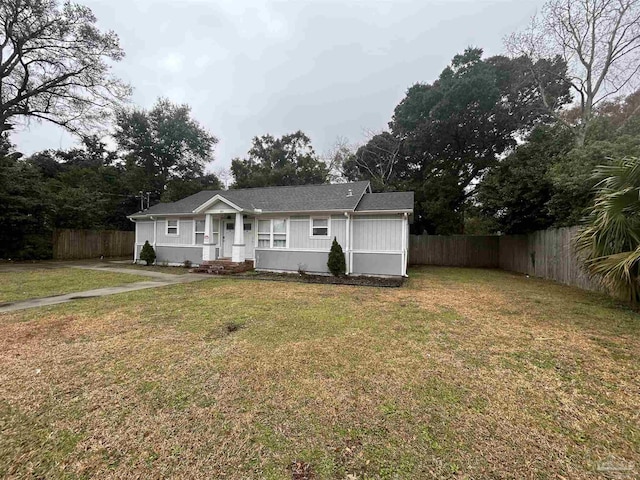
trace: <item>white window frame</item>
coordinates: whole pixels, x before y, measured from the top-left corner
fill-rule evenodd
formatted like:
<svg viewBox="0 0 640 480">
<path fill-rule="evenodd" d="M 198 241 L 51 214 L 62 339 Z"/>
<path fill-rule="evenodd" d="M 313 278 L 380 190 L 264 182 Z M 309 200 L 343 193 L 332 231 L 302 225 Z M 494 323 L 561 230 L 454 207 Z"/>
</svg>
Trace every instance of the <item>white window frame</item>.
<svg viewBox="0 0 640 480">
<path fill-rule="evenodd" d="M 255 229 L 256 239 L 255 243 L 257 248 L 272 248 L 272 223 L 271 219 L 256 219 L 257 224 Z M 260 240 L 260 235 L 269 235 L 269 246 L 259 246 Z M 269 231 L 260 231 L 260 221 L 265 222 L 269 222 Z"/>
<path fill-rule="evenodd" d="M 264 219 L 256 219 L 255 235 L 256 241 L 256 247 L 254 248 L 261 249 L 259 248 L 265 249 L 267 248 L 280 250 L 289 248 L 290 228 L 289 219 L 285 217 L 278 217 L 280 218 Z M 274 232 L 274 221 L 278 221 L 279 219 L 285 223 L 285 232 Z M 285 235 L 285 246 L 274 246 L 274 239 L 275 235 Z M 269 235 L 269 246 L 259 246 L 260 235 Z M 259 221 L 269 221 L 269 232 L 264 231 L 260 231 Z"/>
<path fill-rule="evenodd" d="M 166 219 L 165 224 L 165 232 L 166 236 L 170 236 L 174 237 L 179 236 L 180 230 L 180 224 L 179 219 Z M 169 233 L 169 228 L 174 228 L 176 229 L 176 233 Z M 169 222 L 173 222 L 174 221 L 176 222 L 176 226 L 169 226 Z"/>
<path fill-rule="evenodd" d="M 193 244 L 196 245 L 203 245 L 204 243 L 204 237 L 206 237 L 207 236 L 206 231 L 206 220 L 201 218 L 194 218 L 193 221 Z M 196 226 L 198 222 L 205 222 L 205 223 L 202 230 L 198 231 Z M 202 233 L 203 237 L 203 243 L 199 244 L 198 242 L 197 244 L 197 235 Z"/>
<path fill-rule="evenodd" d="M 312 216 L 309 220 L 309 237 L 312 239 L 331 239 L 331 216 Z M 327 235 L 314 235 L 313 231 L 314 227 L 313 224 L 315 220 L 327 220 Z M 316 227 L 319 228 L 325 228 L 323 227 Z"/>
<path fill-rule="evenodd" d="M 287 249 L 289 245 L 289 223 L 286 218 L 272 218 L 271 221 L 271 249 Z M 274 239 L 275 235 L 285 235 L 285 245 L 282 247 L 278 247 L 274 246 Z M 274 221 L 284 221 L 284 228 L 285 226 L 284 232 L 274 232 Z"/>
</svg>

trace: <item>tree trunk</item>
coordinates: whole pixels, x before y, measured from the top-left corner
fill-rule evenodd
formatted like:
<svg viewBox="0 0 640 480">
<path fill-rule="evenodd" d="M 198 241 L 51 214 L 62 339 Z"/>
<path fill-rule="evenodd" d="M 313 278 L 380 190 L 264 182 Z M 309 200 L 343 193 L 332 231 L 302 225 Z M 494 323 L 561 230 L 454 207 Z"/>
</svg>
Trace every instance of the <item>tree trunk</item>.
<svg viewBox="0 0 640 480">
<path fill-rule="evenodd" d="M 584 123 L 580 123 L 576 128 L 575 141 L 575 145 L 576 147 L 580 147 L 584 146 L 586 138 L 586 133 L 587 127 Z"/>
</svg>

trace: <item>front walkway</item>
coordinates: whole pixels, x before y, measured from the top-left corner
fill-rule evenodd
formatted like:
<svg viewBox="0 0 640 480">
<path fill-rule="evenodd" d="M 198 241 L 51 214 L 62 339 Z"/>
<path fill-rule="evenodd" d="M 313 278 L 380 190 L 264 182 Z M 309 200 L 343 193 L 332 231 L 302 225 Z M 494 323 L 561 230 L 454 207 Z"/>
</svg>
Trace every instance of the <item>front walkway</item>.
<svg viewBox="0 0 640 480">
<path fill-rule="evenodd" d="M 149 281 L 131 283 L 118 286 L 102 288 L 48 297 L 29 299 L 10 303 L 0 307 L 0 313 L 4 313 L 31 308 L 60 304 L 80 299 L 104 296 L 183 283 L 189 283 L 204 280 L 210 277 L 198 274 L 185 274 L 181 275 L 133 269 L 112 267 L 102 264 L 93 262 L 82 265 L 74 262 L 73 264 L 58 264 L 58 267 L 83 269 L 136 275 L 150 277 Z M 7 267 L 6 271 L 10 271 Z"/>
</svg>

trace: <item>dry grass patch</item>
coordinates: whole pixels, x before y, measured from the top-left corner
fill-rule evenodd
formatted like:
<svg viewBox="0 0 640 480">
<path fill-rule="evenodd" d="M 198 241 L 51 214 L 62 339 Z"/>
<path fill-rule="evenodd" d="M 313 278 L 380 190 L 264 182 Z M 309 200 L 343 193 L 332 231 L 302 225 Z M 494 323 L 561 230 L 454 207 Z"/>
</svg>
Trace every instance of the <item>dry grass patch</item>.
<svg viewBox="0 0 640 480">
<path fill-rule="evenodd" d="M 57 269 L 39 269 L 23 271 L 0 272 L 0 303 L 13 302 L 28 299 L 59 295 L 93 289 L 113 286 L 147 280 L 148 278 L 133 274 L 132 275 L 105 271 L 85 270 L 70 268 L 59 268 Z"/>
<path fill-rule="evenodd" d="M 640 465 L 640 338 L 640 316 L 601 296 L 554 284 L 495 271 L 432 268 L 413 271 L 408 287 L 395 290 L 216 279 L 0 316 L 0 476 L 94 477 L 273 478 L 511 478 L 593 478 L 596 464 L 610 455 Z"/>
<path fill-rule="evenodd" d="M 150 271 L 168 274 L 181 275 L 188 274 L 190 269 L 182 266 L 172 266 L 154 265 L 150 265 L 126 263 L 115 263 L 113 262 L 108 265 L 111 267 L 123 268 L 127 268 L 133 270 Z"/>
</svg>

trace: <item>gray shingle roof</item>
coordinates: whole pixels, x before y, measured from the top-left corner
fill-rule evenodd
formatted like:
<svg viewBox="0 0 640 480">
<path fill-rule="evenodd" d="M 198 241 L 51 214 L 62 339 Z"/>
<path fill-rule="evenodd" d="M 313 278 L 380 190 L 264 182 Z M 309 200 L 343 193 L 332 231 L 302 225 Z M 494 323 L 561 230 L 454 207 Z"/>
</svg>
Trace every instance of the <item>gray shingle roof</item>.
<svg viewBox="0 0 640 480">
<path fill-rule="evenodd" d="M 413 210 L 414 200 L 414 192 L 386 192 L 382 193 L 366 193 L 357 207 L 355 211 L 397 210 Z"/>
<path fill-rule="evenodd" d="M 245 210 L 251 210 L 260 209 L 264 212 L 321 211 L 342 210 L 355 210 L 369 183 L 365 181 L 348 183 L 302 186 L 269 187 L 218 191 L 203 191 L 195 194 L 173 203 L 160 203 L 134 215 L 190 214 L 198 207 L 219 194 L 224 198 Z M 352 190 L 352 195 L 348 196 L 348 190 Z"/>
</svg>

